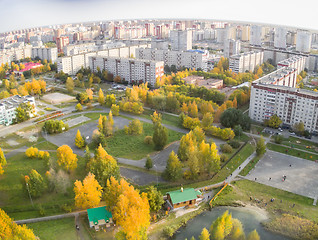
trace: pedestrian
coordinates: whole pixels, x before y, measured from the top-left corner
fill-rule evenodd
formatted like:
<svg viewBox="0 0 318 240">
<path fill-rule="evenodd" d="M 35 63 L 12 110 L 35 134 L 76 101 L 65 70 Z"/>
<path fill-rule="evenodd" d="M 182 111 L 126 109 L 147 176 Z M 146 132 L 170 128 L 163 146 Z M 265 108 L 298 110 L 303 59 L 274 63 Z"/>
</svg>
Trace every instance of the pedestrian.
<svg viewBox="0 0 318 240">
<path fill-rule="evenodd" d="M 271 177 L 269 177 L 269 182 L 271 179 Z"/>
<path fill-rule="evenodd" d="M 256 176 L 255 178 L 255 182 L 257 180 Z"/>
<path fill-rule="evenodd" d="M 239 167 L 239 171 L 241 168 L 242 167 Z"/>
<path fill-rule="evenodd" d="M 267 203 L 265 203 L 265 206 L 267 206 Z"/>
<path fill-rule="evenodd" d="M 295 206 L 295 202 L 292 207 L 293 209 Z"/>
<path fill-rule="evenodd" d="M 290 167 L 292 167 L 291 163 L 289 166 Z"/>
</svg>

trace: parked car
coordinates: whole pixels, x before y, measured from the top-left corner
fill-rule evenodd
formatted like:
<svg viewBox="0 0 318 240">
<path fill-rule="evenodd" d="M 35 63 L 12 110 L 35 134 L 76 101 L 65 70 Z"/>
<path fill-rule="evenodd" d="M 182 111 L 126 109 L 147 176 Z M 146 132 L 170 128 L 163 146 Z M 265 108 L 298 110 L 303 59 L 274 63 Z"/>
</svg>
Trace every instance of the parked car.
<svg viewBox="0 0 318 240">
<path fill-rule="evenodd" d="M 290 135 L 297 135 L 293 132 L 290 132 Z"/>
<path fill-rule="evenodd" d="M 278 128 L 278 131 L 282 132 L 284 131 L 280 128 Z"/>
</svg>

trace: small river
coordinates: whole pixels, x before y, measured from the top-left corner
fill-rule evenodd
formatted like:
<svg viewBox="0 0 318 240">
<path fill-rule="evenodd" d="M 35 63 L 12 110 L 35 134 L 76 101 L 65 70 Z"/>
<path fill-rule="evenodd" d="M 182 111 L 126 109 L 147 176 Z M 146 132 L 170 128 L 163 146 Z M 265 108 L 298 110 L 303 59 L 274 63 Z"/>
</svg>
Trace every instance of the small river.
<svg viewBox="0 0 318 240">
<path fill-rule="evenodd" d="M 253 231 L 255 228 L 260 236 L 261 240 L 290 240 L 290 238 L 285 237 L 281 235 L 276 234 L 266 230 L 261 224 L 262 221 L 266 221 L 266 217 L 259 213 L 253 210 L 249 210 L 248 208 L 240 207 L 218 207 L 210 211 L 206 211 L 191 220 L 187 223 L 186 227 L 183 227 L 175 234 L 174 239 L 177 240 L 183 240 L 187 238 L 189 240 L 193 236 L 198 240 L 201 232 L 204 227 L 209 229 L 213 221 L 217 219 L 220 216 L 227 210 L 231 213 L 233 218 L 236 218 L 241 221 L 242 225 L 243 225 L 246 236 L 252 231 Z"/>
</svg>

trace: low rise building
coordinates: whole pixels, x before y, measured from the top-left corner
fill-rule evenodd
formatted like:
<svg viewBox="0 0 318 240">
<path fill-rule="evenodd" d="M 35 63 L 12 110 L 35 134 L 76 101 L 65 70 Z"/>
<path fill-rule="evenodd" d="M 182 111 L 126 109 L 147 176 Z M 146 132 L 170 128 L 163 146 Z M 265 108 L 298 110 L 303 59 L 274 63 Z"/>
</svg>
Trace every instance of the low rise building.
<svg viewBox="0 0 318 240">
<path fill-rule="evenodd" d="M 164 65 L 163 61 L 158 61 L 144 60 L 128 58 L 101 57 L 90 57 L 89 64 L 90 69 L 94 72 L 96 72 L 98 67 L 101 71 L 106 70 L 115 76 L 113 77 L 119 76 L 123 81 L 127 81 L 129 83 L 147 83 L 152 86 L 155 86 L 156 80 L 164 75 Z"/>
<path fill-rule="evenodd" d="M 32 112 L 30 112 L 30 117 L 34 117 L 37 113 L 35 100 L 33 96 L 24 96 L 14 95 L 16 96 L 11 96 L 11 97 L 0 100 L 0 124 L 5 125 L 7 126 L 15 122 L 16 116 L 16 108 L 22 103 L 29 103 L 34 107 Z"/>
<path fill-rule="evenodd" d="M 196 190 L 192 188 L 184 189 L 182 187 L 180 188 L 182 189 L 169 192 L 167 192 L 167 199 L 172 209 L 175 209 L 183 207 L 190 207 L 195 205 L 197 200 L 202 193 L 199 191 L 194 191 Z"/>
<path fill-rule="evenodd" d="M 208 89 L 221 89 L 223 86 L 223 80 L 219 79 L 203 79 L 205 78 L 201 76 L 191 75 L 182 79 L 187 83 L 185 84 L 192 84 L 199 87 L 204 87 Z"/>
<path fill-rule="evenodd" d="M 94 208 L 88 209 L 87 210 L 90 229 L 94 227 L 96 231 L 103 227 L 109 227 L 112 225 L 113 225 L 112 213 L 108 211 L 107 211 L 105 206 L 101 207 Z"/>
</svg>

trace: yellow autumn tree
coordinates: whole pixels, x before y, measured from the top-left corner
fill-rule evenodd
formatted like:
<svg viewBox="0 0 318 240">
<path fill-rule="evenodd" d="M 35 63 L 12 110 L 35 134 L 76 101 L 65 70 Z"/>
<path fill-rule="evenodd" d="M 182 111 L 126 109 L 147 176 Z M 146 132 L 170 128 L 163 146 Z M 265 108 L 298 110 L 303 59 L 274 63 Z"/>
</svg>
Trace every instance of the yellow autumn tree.
<svg viewBox="0 0 318 240">
<path fill-rule="evenodd" d="M 146 193 L 139 194 L 139 191 L 137 190 L 123 179 L 121 179 L 119 183 L 115 178 L 111 177 L 111 179 L 107 181 L 107 187 L 105 193 L 105 198 L 107 209 L 111 211 L 114 219 L 118 225 L 122 227 L 122 231 L 125 235 L 126 239 L 130 240 L 135 239 L 133 240 L 145 239 L 147 229 L 150 223 L 150 215 L 149 204 Z"/>
<path fill-rule="evenodd" d="M 93 98 L 93 91 L 90 89 L 86 89 L 86 93 L 88 97 L 89 100 L 91 101 Z"/>
<path fill-rule="evenodd" d="M 1 208 L 0 211 L 0 239 L 15 239 L 20 240 L 18 239 L 25 240 L 33 240 L 37 239 L 32 230 L 27 228 L 26 225 L 17 225 Z"/>
<path fill-rule="evenodd" d="M 75 145 L 79 148 L 81 149 L 82 148 L 85 146 L 85 141 L 82 136 L 79 130 L 80 129 L 78 129 L 75 139 Z"/>
<path fill-rule="evenodd" d="M 102 194 L 102 188 L 99 184 L 97 180 L 95 179 L 95 175 L 91 173 L 89 173 L 82 182 L 77 180 L 74 184 L 75 202 L 75 206 L 79 208 L 84 209 L 95 207 L 100 203 Z"/>
<path fill-rule="evenodd" d="M 210 235 L 209 231 L 205 228 L 203 228 L 203 229 L 200 236 L 199 235 L 199 240 L 210 240 Z"/>
<path fill-rule="evenodd" d="M 37 148 L 33 147 L 28 148 L 25 152 L 26 156 L 29 158 L 34 158 L 38 157 L 38 152 L 39 152 Z"/>
<path fill-rule="evenodd" d="M 105 98 L 102 90 L 100 87 L 98 95 L 98 102 L 101 104 L 99 105 L 104 105 L 105 103 Z"/>
<path fill-rule="evenodd" d="M 57 161 L 58 165 L 65 169 L 65 170 L 70 171 L 76 168 L 77 168 L 77 155 L 73 153 L 72 149 L 67 145 L 63 145 L 57 149 L 57 156 L 58 160 Z"/>
</svg>

